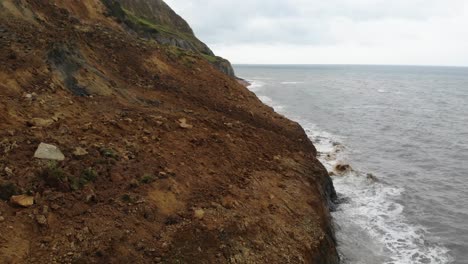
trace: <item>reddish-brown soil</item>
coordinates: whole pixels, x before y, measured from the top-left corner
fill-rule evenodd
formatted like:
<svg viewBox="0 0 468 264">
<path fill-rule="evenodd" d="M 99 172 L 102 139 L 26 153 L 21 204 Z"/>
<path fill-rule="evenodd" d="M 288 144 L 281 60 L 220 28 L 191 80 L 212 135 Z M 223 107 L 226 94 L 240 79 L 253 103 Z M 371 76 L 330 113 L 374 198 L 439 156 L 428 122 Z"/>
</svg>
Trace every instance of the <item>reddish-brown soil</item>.
<svg viewBox="0 0 468 264">
<path fill-rule="evenodd" d="M 111 18 L 104 15 L 105 9 L 97 0 L 71 1 L 22 1 L 6 0 L 0 2 L 0 181 L 5 195 L 7 186 L 16 185 L 16 193 L 34 196 L 35 204 L 28 208 L 15 207 L 7 199 L 0 201 L 0 263 L 338 263 L 327 200 L 334 194 L 327 172 L 315 157 L 316 151 L 299 125 L 277 114 L 258 100 L 255 95 L 234 80 L 220 73 L 196 55 L 175 55 L 170 49 L 142 39 L 130 33 Z M 34 153 L 40 142 L 56 145 L 67 159 L 54 163 L 33 158 Z M 77 185 L 74 181 L 91 171 L 95 178 Z M 82 156 L 72 154 L 79 146 L 88 153 Z"/>
</svg>

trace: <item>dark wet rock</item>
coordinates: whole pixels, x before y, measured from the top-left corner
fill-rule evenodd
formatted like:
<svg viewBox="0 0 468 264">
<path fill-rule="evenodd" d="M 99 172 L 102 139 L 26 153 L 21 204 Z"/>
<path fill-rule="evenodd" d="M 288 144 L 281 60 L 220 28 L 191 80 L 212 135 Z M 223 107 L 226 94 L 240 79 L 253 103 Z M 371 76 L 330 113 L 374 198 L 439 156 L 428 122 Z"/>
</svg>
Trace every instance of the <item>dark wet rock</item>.
<svg viewBox="0 0 468 264">
<path fill-rule="evenodd" d="M 352 170 L 351 166 L 348 164 L 338 164 L 335 166 L 335 170 L 340 173 L 344 173 L 344 172 Z"/>
<path fill-rule="evenodd" d="M 89 94 L 85 87 L 80 86 L 75 76 L 76 72 L 82 68 L 85 63 L 81 56 L 79 55 L 77 51 L 71 48 L 64 45 L 56 45 L 49 51 L 48 56 L 48 61 L 59 73 L 64 82 L 66 87 L 74 94 L 78 96 L 88 96 Z"/>
<path fill-rule="evenodd" d="M 366 176 L 367 179 L 373 181 L 373 182 L 377 182 L 378 180 L 378 178 L 374 175 L 370 173 L 369 172 Z"/>
<path fill-rule="evenodd" d="M 18 189 L 16 185 L 12 183 L 8 182 L 6 183 L 0 183 L 0 199 L 5 200 L 5 201 L 10 199 L 11 196 L 18 194 Z"/>
</svg>

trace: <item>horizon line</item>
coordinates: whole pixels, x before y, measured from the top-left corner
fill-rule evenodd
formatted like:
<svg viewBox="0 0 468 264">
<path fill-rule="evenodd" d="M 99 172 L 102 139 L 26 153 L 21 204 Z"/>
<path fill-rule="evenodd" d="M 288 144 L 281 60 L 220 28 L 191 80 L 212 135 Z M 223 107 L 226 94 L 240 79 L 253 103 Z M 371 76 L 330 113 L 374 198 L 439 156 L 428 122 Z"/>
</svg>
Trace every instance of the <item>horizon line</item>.
<svg viewBox="0 0 468 264">
<path fill-rule="evenodd" d="M 339 64 L 331 63 L 295 63 L 297 64 L 289 63 L 232 63 L 232 65 L 249 66 L 384 66 L 417 67 L 436 67 L 459 68 L 468 68 L 468 65 L 428 65 L 408 64 L 343 64 L 337 63 Z"/>
</svg>

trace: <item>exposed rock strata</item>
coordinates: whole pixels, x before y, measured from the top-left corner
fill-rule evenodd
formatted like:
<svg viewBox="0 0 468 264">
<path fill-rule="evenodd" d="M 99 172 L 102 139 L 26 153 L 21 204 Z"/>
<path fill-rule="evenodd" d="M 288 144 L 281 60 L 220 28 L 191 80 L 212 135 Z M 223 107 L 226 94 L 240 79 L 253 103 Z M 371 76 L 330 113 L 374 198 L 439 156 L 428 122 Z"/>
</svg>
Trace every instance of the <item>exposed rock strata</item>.
<svg viewBox="0 0 468 264">
<path fill-rule="evenodd" d="M 222 72 L 232 77 L 236 77 L 234 71 L 229 61 L 215 55 L 207 45 L 198 39 L 186 21 L 178 15 L 162 0 L 102 0 L 109 8 L 109 14 L 113 16 L 133 30 L 144 36 L 155 40 L 161 44 L 174 46 L 183 50 L 200 54 L 205 58 L 216 68 Z"/>
</svg>

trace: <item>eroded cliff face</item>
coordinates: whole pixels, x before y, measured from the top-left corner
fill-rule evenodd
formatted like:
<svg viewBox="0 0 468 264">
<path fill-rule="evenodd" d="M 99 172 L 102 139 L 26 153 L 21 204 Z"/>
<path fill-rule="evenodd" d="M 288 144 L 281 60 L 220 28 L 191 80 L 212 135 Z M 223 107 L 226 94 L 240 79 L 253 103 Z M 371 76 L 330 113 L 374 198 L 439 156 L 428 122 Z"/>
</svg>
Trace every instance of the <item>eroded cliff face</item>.
<svg viewBox="0 0 468 264">
<path fill-rule="evenodd" d="M 120 21 L 141 35 L 151 38 L 161 44 L 170 45 L 182 49 L 182 50 L 200 54 L 216 68 L 232 77 L 235 77 L 234 71 L 229 61 L 215 55 L 208 46 L 197 38 L 186 21 L 177 14 L 162 0 L 102 0 L 104 4 L 108 6 L 110 10 L 109 14 L 116 17 Z"/>
<path fill-rule="evenodd" d="M 332 184 L 324 167 L 317 161 L 315 149 L 299 125 L 279 115 L 259 101 L 255 95 L 226 75 L 213 68 L 206 58 L 196 53 L 184 52 L 140 36 L 110 13 L 109 7 L 98 0 L 2 0 L 0 4 L 0 166 L 0 263 L 294 263 L 338 263 L 328 203 L 335 196 Z M 42 142 L 56 147 L 44 152 Z"/>
</svg>

